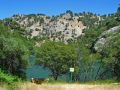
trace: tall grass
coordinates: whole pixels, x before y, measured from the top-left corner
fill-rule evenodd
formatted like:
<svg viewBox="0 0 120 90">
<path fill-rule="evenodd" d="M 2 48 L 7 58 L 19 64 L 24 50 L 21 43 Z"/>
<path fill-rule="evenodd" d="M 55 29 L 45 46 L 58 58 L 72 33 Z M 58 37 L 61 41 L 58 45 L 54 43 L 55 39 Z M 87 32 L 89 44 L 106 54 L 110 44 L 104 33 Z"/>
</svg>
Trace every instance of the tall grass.
<svg viewBox="0 0 120 90">
<path fill-rule="evenodd" d="M 32 83 L 20 83 L 16 86 L 12 86 L 14 87 L 5 85 L 4 86 L 0 86 L 0 90 L 120 90 L 120 84 L 66 84 L 68 83 L 64 84 L 66 83 L 62 84 L 58 83 L 60 84 L 56 83 L 58 84 L 49 83 L 45 83 L 41 85 L 39 85 Z"/>
<path fill-rule="evenodd" d="M 21 86 L 21 90 L 120 90 L 120 85 L 116 84 L 118 85 L 114 84 L 112 84 L 106 85 L 108 84 L 102 85 L 91 85 L 87 84 L 83 85 L 84 84 L 80 85 L 82 84 L 45 84 L 41 85 L 31 84 L 25 84 Z"/>
<path fill-rule="evenodd" d="M 27 81 L 14 83 L 12 84 L 1 84 L 0 86 L 0 90 L 120 90 L 120 83 L 116 81 L 112 80 L 93 81 L 84 83 L 77 82 L 73 83 L 75 82 L 72 82 L 58 81 L 50 80 L 50 82 L 45 82 L 41 85 L 33 83 Z"/>
</svg>

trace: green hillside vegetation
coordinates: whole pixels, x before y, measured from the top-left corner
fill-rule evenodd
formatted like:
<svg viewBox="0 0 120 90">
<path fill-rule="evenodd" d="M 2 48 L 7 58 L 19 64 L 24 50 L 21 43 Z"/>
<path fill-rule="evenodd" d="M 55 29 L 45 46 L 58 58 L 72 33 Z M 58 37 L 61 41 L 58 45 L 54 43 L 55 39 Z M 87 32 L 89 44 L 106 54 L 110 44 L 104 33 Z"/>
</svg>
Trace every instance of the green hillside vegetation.
<svg viewBox="0 0 120 90">
<path fill-rule="evenodd" d="M 11 29 L 11 27 L 5 24 L 3 23 L 5 22 L 1 22 L 0 27 L 1 32 L 0 33 L 0 62 L 1 74 L 2 75 L 5 75 L 5 77 L 3 77 L 1 76 L 0 81 L 4 82 L 4 81 L 8 82 L 7 80 L 7 76 L 9 81 L 9 77 L 11 80 L 15 78 L 14 77 L 10 77 L 13 75 L 14 76 L 18 76 L 20 78 L 25 78 L 25 74 L 24 71 L 27 66 L 27 61 L 29 54 L 30 46 L 32 46 L 32 43 L 30 41 L 23 37 L 22 36 L 20 33 L 13 32 Z M 9 76 L 3 72 L 2 71 L 4 71 L 10 75 L 10 76 Z"/>
<path fill-rule="evenodd" d="M 78 82 L 83 82 L 101 80 L 120 80 L 120 30 L 118 30 L 118 33 L 114 34 L 110 34 L 111 39 L 107 42 L 104 48 L 102 48 L 101 52 L 99 52 L 94 49 L 94 45 L 95 45 L 98 38 L 103 32 L 113 27 L 118 26 L 120 25 L 120 7 L 119 7 L 116 13 L 113 14 L 100 16 L 103 20 L 99 21 L 96 14 L 90 13 L 91 12 L 87 13 L 84 12 L 76 15 L 84 15 L 84 17 L 80 18 L 79 18 L 87 27 L 84 31 L 85 35 L 83 35 L 78 38 L 77 37 L 77 42 L 71 42 L 67 45 L 62 42 L 58 42 L 50 41 L 46 38 L 45 37 L 41 39 L 29 38 L 27 36 L 27 31 L 23 29 L 25 28 L 20 27 L 19 23 L 18 23 L 14 21 L 10 18 L 5 19 L 0 21 L 0 82 L 3 83 L 11 83 L 16 82 L 20 79 L 26 80 L 26 75 L 25 71 L 28 66 L 28 60 L 31 54 L 32 55 L 36 55 L 36 65 L 39 65 L 49 69 L 52 72 L 51 75 L 55 80 L 57 80 L 59 76 L 67 74 L 69 74 L 69 70 L 70 66 L 75 68 L 75 72 L 73 73 L 72 80 Z M 36 46 L 36 42 L 40 42 L 40 47 Z M 91 24 L 94 23 L 96 22 L 100 23 L 96 25 Z M 73 14 L 70 10 L 65 13 L 69 13 Z M 41 23 L 45 23 L 44 22 L 41 18 Z M 35 15 L 29 15 L 29 17 L 33 16 Z M 45 41 L 46 42 L 42 43 L 44 39 Z M 95 18 L 90 18 L 93 17 Z"/>
<path fill-rule="evenodd" d="M 11 75 L 6 73 L 1 70 L 0 71 L 0 82 L 1 80 L 0 84 L 6 83 L 9 84 L 13 84 L 21 80 L 18 78 L 19 77 L 13 76 Z"/>
<path fill-rule="evenodd" d="M 69 45 L 64 45 L 63 43 L 51 42 L 49 41 L 43 44 L 42 45 L 40 48 L 36 48 L 37 58 L 38 56 L 38 60 L 37 64 L 38 63 L 41 65 L 50 69 L 55 80 L 57 80 L 58 76 L 63 75 L 61 74 L 65 74 L 69 71 L 69 67 L 74 67 L 76 69 L 76 73 L 75 71 L 76 75 L 79 69 L 79 64 L 77 58 L 76 46 L 77 47 L 75 44 Z"/>
</svg>

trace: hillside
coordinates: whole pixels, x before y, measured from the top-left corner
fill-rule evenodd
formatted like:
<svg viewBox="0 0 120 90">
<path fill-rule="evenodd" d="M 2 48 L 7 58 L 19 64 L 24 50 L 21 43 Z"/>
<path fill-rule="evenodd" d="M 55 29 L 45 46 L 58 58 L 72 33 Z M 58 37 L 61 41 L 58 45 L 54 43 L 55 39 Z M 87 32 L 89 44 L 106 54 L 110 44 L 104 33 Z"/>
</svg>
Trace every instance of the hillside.
<svg viewBox="0 0 120 90">
<path fill-rule="evenodd" d="M 75 69 L 73 76 L 72 75 L 71 80 L 81 82 L 110 79 L 115 80 L 120 80 L 120 60 L 119 62 L 120 56 L 120 45 L 119 47 L 120 42 L 119 37 L 120 39 L 120 19 L 119 21 L 120 13 L 120 9 L 115 13 L 107 15 L 99 15 L 88 12 L 78 13 L 74 13 L 69 10 L 64 13 L 56 16 L 49 16 L 42 14 L 33 14 L 25 15 L 21 14 L 15 15 L 9 18 L 6 18 L 0 21 L 0 31 L 1 29 L 0 36 L 0 68 L 7 73 L 14 76 L 18 76 L 20 78 L 25 79 L 27 78 L 26 73 L 27 70 L 34 70 L 31 66 L 42 66 L 41 70 L 45 71 L 45 69 L 49 69 L 50 74 L 46 75 L 52 80 L 58 80 L 62 77 L 66 77 L 66 81 L 70 81 L 70 75 L 69 68 L 72 67 Z M 33 78 L 34 74 L 29 77 L 29 78 Z M 41 73 L 36 77 L 40 77 Z"/>
<path fill-rule="evenodd" d="M 52 41 L 61 41 L 65 43 L 68 43 L 70 41 L 76 41 L 78 37 L 81 37 L 79 36 L 84 35 L 84 29 L 88 28 L 92 26 L 97 25 L 95 26 L 99 25 L 102 20 L 103 20 L 102 17 L 98 16 L 95 14 L 89 12 L 87 13 L 73 13 L 73 12 L 69 10 L 67 11 L 66 12 L 66 13 L 61 14 L 57 16 L 52 16 L 52 17 L 42 14 L 38 14 L 22 15 L 15 15 L 12 17 L 11 18 L 12 20 L 17 22 L 22 28 L 26 30 L 27 36 L 29 38 L 44 39 L 46 38 Z"/>
<path fill-rule="evenodd" d="M 118 40 L 112 41 L 117 37 L 118 37 L 120 33 L 119 34 L 120 30 L 120 26 L 116 26 L 112 28 L 111 28 L 108 30 L 103 32 L 96 40 L 94 47 L 95 50 L 99 52 L 104 51 L 102 50 L 106 47 L 109 47 L 111 43 L 113 45 L 118 42 Z"/>
</svg>

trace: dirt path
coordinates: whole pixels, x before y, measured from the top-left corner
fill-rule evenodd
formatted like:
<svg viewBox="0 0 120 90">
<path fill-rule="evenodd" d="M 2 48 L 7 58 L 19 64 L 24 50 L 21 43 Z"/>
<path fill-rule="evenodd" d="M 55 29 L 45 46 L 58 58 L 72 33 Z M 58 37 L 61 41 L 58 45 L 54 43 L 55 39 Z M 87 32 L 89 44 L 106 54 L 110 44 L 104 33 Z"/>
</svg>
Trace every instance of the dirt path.
<svg viewBox="0 0 120 90">
<path fill-rule="evenodd" d="M 21 90 L 120 90 L 120 84 L 110 84 L 108 85 L 109 84 L 102 85 L 104 84 L 100 85 L 94 85 L 80 84 L 46 84 L 38 85 L 30 83 L 28 84 L 24 84 L 20 86 Z"/>
</svg>

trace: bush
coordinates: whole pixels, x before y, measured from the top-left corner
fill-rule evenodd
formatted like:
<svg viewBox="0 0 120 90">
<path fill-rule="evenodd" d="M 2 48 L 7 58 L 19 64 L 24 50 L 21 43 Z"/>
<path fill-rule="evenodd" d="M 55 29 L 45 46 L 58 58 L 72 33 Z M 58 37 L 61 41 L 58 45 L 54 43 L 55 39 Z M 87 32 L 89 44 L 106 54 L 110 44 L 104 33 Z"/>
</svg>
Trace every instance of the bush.
<svg viewBox="0 0 120 90">
<path fill-rule="evenodd" d="M 6 73 L 0 69 L 0 82 L 1 84 L 5 83 L 10 84 L 14 84 L 16 82 L 20 81 L 20 79 L 18 77 L 10 75 Z"/>
</svg>

